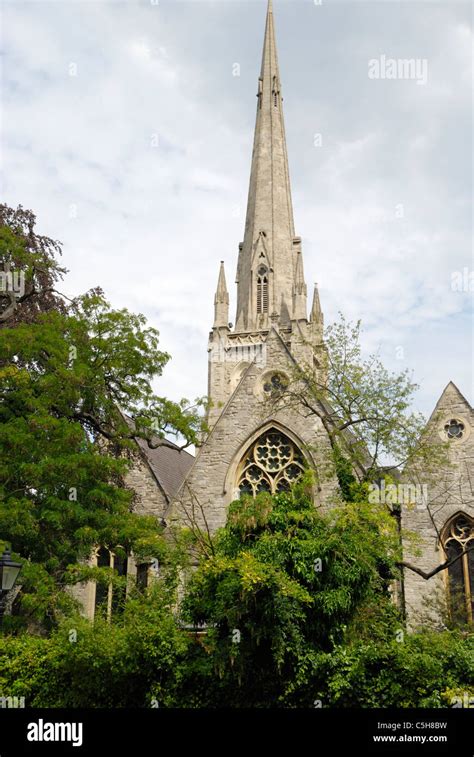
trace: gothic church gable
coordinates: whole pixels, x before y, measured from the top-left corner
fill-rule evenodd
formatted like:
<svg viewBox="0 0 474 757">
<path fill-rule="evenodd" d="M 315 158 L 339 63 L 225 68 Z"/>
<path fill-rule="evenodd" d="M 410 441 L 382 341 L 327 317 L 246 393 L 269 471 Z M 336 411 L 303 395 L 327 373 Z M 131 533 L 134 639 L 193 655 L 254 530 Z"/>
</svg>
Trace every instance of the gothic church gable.
<svg viewBox="0 0 474 757">
<path fill-rule="evenodd" d="M 245 456 L 251 447 L 261 436 L 263 448 L 273 441 L 273 450 L 280 466 L 284 468 L 295 460 L 295 466 L 302 465 L 301 461 L 318 471 L 326 470 L 328 456 L 330 452 L 329 441 L 320 420 L 313 416 L 307 417 L 305 411 L 294 407 L 275 409 L 268 397 L 275 387 L 271 379 L 283 380 L 291 377 L 295 368 L 295 362 L 278 332 L 272 328 L 265 344 L 265 365 L 251 364 L 245 371 L 239 383 L 200 450 L 180 493 L 174 510 L 176 514 L 193 496 L 206 515 L 206 519 L 212 531 L 225 524 L 228 505 L 239 496 L 239 481 L 243 484 L 241 474 Z M 280 490 L 271 470 L 264 471 L 263 460 L 254 460 L 262 468 L 261 487 L 280 491 L 295 473 L 295 468 L 290 468 L 282 474 Z M 327 476 L 321 475 L 316 487 L 315 505 L 336 494 L 337 488 L 333 479 L 327 480 Z M 285 438 L 289 447 L 289 460 L 285 459 Z M 281 441 L 277 444 L 276 436 L 269 441 L 268 433 L 280 436 Z"/>
</svg>

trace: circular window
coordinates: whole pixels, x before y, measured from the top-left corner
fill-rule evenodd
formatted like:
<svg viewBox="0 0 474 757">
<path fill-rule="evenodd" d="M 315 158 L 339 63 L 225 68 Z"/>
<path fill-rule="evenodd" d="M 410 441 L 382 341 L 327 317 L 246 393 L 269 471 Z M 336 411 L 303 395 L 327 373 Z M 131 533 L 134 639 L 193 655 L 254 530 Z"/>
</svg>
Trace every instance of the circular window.
<svg viewBox="0 0 474 757">
<path fill-rule="evenodd" d="M 464 432 L 465 428 L 464 424 L 460 421 L 455 419 L 451 419 L 444 427 L 446 434 L 449 439 L 457 438 L 458 439 L 462 437 Z"/>
<path fill-rule="evenodd" d="M 464 442 L 470 435 L 470 425 L 468 420 L 462 416 L 446 416 L 439 426 L 439 434 L 443 441 L 448 441 L 454 443 Z"/>
<path fill-rule="evenodd" d="M 270 397 L 275 397 L 281 395 L 288 386 L 288 379 L 284 374 L 280 373 L 274 373 L 264 378 L 263 389 L 266 395 Z"/>
</svg>

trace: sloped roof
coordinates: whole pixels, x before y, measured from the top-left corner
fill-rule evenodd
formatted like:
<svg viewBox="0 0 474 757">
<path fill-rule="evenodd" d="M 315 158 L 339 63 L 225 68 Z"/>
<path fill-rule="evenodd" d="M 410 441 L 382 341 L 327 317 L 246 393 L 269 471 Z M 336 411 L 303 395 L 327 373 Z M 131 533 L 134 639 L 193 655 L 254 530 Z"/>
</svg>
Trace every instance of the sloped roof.
<svg viewBox="0 0 474 757">
<path fill-rule="evenodd" d="M 143 456 L 169 503 L 176 495 L 195 459 L 191 454 L 169 440 L 161 440 L 157 437 L 153 437 L 152 442 L 157 448 L 150 448 L 144 439 L 135 437 L 136 442 Z M 133 432 L 134 422 L 132 418 L 122 412 L 122 416 Z"/>
<path fill-rule="evenodd" d="M 445 388 L 442 393 L 436 404 L 432 414 L 428 422 L 429 423 L 434 420 L 438 411 L 444 407 L 457 403 L 464 405 L 468 412 L 473 410 L 471 404 L 461 392 L 454 382 L 450 381 Z"/>
<path fill-rule="evenodd" d="M 158 481 L 166 496 L 168 501 L 175 497 L 188 472 L 194 461 L 194 456 L 167 440 L 165 444 L 161 444 L 152 450 L 144 439 L 136 439 L 136 440 L 154 475 Z M 160 440 L 154 439 L 154 443 Z"/>
</svg>

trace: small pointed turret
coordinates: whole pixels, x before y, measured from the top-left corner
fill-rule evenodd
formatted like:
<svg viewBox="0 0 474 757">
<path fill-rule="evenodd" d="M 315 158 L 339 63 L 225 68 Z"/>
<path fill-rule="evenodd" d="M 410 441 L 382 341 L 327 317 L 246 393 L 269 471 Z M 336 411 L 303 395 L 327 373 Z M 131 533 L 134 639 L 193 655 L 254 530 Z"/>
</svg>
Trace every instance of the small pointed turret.
<svg viewBox="0 0 474 757">
<path fill-rule="evenodd" d="M 304 277 L 302 254 L 298 250 L 296 261 L 295 274 L 293 292 L 293 320 L 307 320 L 307 289 Z"/>
<path fill-rule="evenodd" d="M 314 289 L 313 302 L 312 306 L 311 315 L 311 322 L 323 326 L 324 322 L 323 314 L 321 308 L 318 286 L 315 282 Z"/>
<path fill-rule="evenodd" d="M 311 312 L 311 327 L 313 335 L 313 339 L 318 343 L 323 341 L 324 327 L 324 316 L 321 308 L 319 292 L 317 283 L 315 283 L 313 300 Z"/>
<path fill-rule="evenodd" d="M 221 261 L 217 288 L 214 300 L 215 309 L 214 328 L 229 328 L 229 294 L 227 288 L 225 275 L 224 262 Z"/>
</svg>

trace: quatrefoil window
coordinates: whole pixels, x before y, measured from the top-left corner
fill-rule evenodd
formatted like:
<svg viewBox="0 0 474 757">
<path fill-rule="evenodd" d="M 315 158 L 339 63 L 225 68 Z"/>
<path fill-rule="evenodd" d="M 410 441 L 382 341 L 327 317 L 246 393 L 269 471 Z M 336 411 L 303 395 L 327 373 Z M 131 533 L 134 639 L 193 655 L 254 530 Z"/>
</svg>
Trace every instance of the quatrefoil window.
<svg viewBox="0 0 474 757">
<path fill-rule="evenodd" d="M 240 493 L 253 496 L 262 491 L 266 491 L 272 494 L 289 490 L 292 484 L 298 480 L 304 471 L 304 459 L 302 454 L 295 444 L 283 433 L 273 429 L 266 432 L 255 442 L 242 460 L 239 471 L 238 486 Z"/>
</svg>

